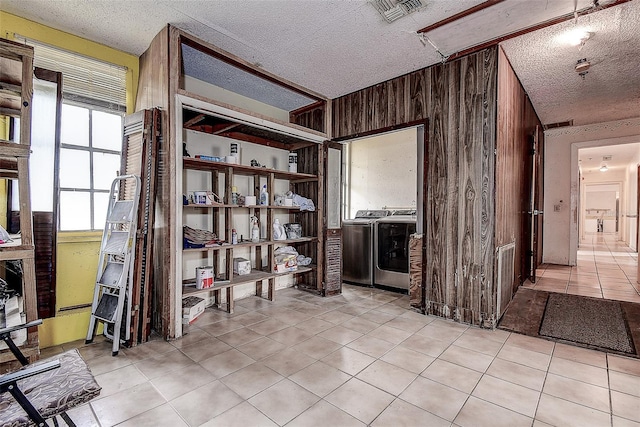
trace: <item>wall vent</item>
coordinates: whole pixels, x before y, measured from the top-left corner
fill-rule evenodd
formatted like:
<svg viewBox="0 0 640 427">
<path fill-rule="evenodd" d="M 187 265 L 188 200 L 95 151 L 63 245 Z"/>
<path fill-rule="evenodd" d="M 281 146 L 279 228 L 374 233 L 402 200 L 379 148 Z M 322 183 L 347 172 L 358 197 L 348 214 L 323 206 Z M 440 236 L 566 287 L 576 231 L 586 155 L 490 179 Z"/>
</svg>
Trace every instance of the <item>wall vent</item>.
<svg viewBox="0 0 640 427">
<path fill-rule="evenodd" d="M 546 130 L 555 128 L 568 127 L 573 126 L 573 120 L 569 120 L 567 121 L 559 122 L 547 124 L 543 125 L 543 129 Z"/>
<path fill-rule="evenodd" d="M 497 305 L 496 309 L 497 319 L 501 319 L 500 318 L 512 298 L 515 267 L 515 241 L 506 245 L 501 246 L 497 248 Z"/>
</svg>

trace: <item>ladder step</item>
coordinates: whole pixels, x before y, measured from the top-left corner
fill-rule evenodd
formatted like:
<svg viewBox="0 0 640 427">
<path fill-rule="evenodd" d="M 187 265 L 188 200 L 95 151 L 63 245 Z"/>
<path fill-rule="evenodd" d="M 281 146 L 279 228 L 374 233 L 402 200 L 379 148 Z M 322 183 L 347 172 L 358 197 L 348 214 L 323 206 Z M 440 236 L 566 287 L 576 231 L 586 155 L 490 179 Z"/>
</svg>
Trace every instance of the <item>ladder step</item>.
<svg viewBox="0 0 640 427">
<path fill-rule="evenodd" d="M 120 283 L 123 275 L 123 271 L 124 267 L 123 263 L 115 262 L 108 262 L 106 267 L 99 281 L 100 284 L 105 286 L 118 287 L 118 288 L 122 287 Z"/>
<path fill-rule="evenodd" d="M 103 249 L 103 253 L 112 254 L 125 254 L 127 248 L 129 237 L 129 232 L 125 231 L 112 231 L 108 238 L 104 248 Z"/>
<path fill-rule="evenodd" d="M 124 223 L 131 222 L 133 216 L 134 200 L 123 200 L 121 201 L 116 201 L 107 219 L 108 222 L 113 223 Z"/>
<path fill-rule="evenodd" d="M 110 294 L 103 293 L 101 297 L 95 312 L 93 316 L 105 322 L 114 323 L 117 309 L 118 300 L 118 296 Z"/>
</svg>

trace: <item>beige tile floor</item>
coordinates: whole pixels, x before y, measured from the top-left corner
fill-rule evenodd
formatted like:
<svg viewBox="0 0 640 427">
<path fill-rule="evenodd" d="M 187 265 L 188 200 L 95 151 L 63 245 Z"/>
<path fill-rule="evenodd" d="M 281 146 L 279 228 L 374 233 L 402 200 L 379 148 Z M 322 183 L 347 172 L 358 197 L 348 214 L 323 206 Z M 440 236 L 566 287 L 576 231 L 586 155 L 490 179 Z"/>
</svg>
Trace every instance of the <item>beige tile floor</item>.
<svg viewBox="0 0 640 427">
<path fill-rule="evenodd" d="M 86 346 L 79 342 L 44 350 L 46 357 L 77 345 L 103 389 L 101 395 L 90 403 L 69 413 L 82 426 L 145 426 L 154 427 L 207 426 L 437 426 L 640 426 L 640 361 L 498 330 L 490 331 L 416 313 L 408 308 L 408 296 L 375 289 L 345 285 L 341 296 L 323 298 L 292 288 L 279 290 L 273 303 L 255 296 L 238 301 L 234 316 L 208 308 L 184 337 L 172 342 L 154 340 L 111 357 L 109 343 L 102 341 Z"/>
<path fill-rule="evenodd" d="M 566 266 L 547 264 L 542 264 L 536 273 L 538 277 L 535 283 L 525 282 L 524 286 L 533 289 L 623 301 L 636 302 L 640 303 L 640 287 L 637 274 L 638 254 L 621 242 L 617 241 L 615 234 L 599 233 L 593 233 L 587 235 L 581 243 L 578 250 L 576 266 Z"/>
</svg>

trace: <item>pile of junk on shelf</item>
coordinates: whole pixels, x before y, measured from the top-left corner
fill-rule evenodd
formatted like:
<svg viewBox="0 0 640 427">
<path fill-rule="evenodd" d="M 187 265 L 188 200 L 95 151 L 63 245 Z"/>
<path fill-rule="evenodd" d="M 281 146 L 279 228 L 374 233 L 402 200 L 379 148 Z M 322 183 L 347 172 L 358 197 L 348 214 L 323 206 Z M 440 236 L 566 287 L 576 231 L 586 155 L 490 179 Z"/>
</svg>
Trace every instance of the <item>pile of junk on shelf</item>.
<svg viewBox="0 0 640 427">
<path fill-rule="evenodd" d="M 25 318 L 21 308 L 23 306 L 21 294 L 12 285 L 7 283 L 4 279 L 0 278 L 0 328 L 10 327 L 25 323 Z M 10 336 L 16 345 L 23 345 L 27 337 L 26 329 L 10 332 Z M 4 343 L 0 341 L 0 351 L 6 348 Z M 7 261 L 8 264 L 13 261 Z"/>
<path fill-rule="evenodd" d="M 275 206 L 285 206 L 297 207 L 302 211 L 315 211 L 315 203 L 310 199 L 295 193 L 289 191 L 284 194 L 275 196 L 274 201 Z M 216 206 L 222 206 L 224 205 L 220 197 L 212 191 L 194 191 L 187 195 L 183 195 L 183 205 Z M 243 206 L 250 206 L 267 205 L 269 199 L 268 194 L 264 188 L 259 195 L 262 197 L 244 195 L 238 192 L 234 185 L 230 200 L 232 205 Z"/>
<path fill-rule="evenodd" d="M 292 192 L 293 191 L 289 191 L 281 196 L 276 196 L 274 201 L 276 206 L 292 206 L 299 207 L 301 211 L 315 211 L 315 207 L 314 202 L 310 199 L 297 194 Z M 291 202 L 288 201 L 291 200 Z"/>
<path fill-rule="evenodd" d="M 299 254 L 295 248 L 291 246 L 283 246 L 278 248 L 274 252 L 274 272 L 279 273 L 289 272 L 297 270 L 298 266 L 307 266 L 311 264 L 312 260 L 311 258 L 301 254 Z"/>
</svg>

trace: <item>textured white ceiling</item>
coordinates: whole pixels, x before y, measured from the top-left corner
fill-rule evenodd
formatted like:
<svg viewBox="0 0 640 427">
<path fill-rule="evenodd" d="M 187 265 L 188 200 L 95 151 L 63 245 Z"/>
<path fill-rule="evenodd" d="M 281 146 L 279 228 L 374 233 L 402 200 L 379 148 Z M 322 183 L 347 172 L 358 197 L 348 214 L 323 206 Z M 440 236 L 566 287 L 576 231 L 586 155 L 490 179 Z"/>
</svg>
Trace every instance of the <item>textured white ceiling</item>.
<svg viewBox="0 0 640 427">
<path fill-rule="evenodd" d="M 510 61 L 533 103 L 543 123 L 551 123 L 573 120 L 574 125 L 580 125 L 610 121 L 640 116 L 640 62 L 638 58 L 640 51 L 640 2 L 634 1 L 581 17 L 576 22 L 572 20 L 506 41 L 502 45 Z M 581 49 L 562 41 L 562 36 L 574 28 L 583 28 L 594 34 Z M 578 60 L 584 58 L 591 62 L 591 67 L 583 80 L 576 72 L 575 67 Z"/>
<path fill-rule="evenodd" d="M 437 63 L 441 58 L 431 45 L 422 43 L 415 31 L 482 2 L 482 0 L 426 0 L 426 7 L 391 24 L 386 23 L 367 0 L 135 0 L 2 0 L 0 7 L 7 12 L 138 55 L 146 49 L 154 36 L 169 22 L 275 74 L 330 98 L 334 98 L 388 79 Z M 590 21 L 597 32 L 579 53 L 577 48 L 561 49 L 553 43 L 553 38 L 572 23 L 561 24 L 504 43 L 505 50 L 543 122 L 547 123 L 573 119 L 576 124 L 591 123 L 640 115 L 638 102 L 640 98 L 636 57 L 640 49 L 639 21 L 640 0 L 634 1 L 580 18 L 578 22 Z M 484 41 L 536 24 L 590 5 L 591 0 L 505 0 L 504 2 L 429 33 L 428 37 L 446 56 Z M 574 61 L 585 56 L 595 63 L 583 82 L 573 70 Z M 614 0 L 600 0 L 601 5 Z"/>
<path fill-rule="evenodd" d="M 628 144 L 613 145 L 589 148 L 583 148 L 578 151 L 578 155 L 580 167 L 583 174 L 588 173 L 594 173 L 603 174 L 599 170 L 601 166 L 605 164 L 610 171 L 622 171 L 631 164 L 636 165 L 640 158 L 640 143 L 632 143 Z M 611 160 L 604 160 L 604 156 L 610 156 Z M 607 178 L 604 174 L 602 178 Z"/>
</svg>

